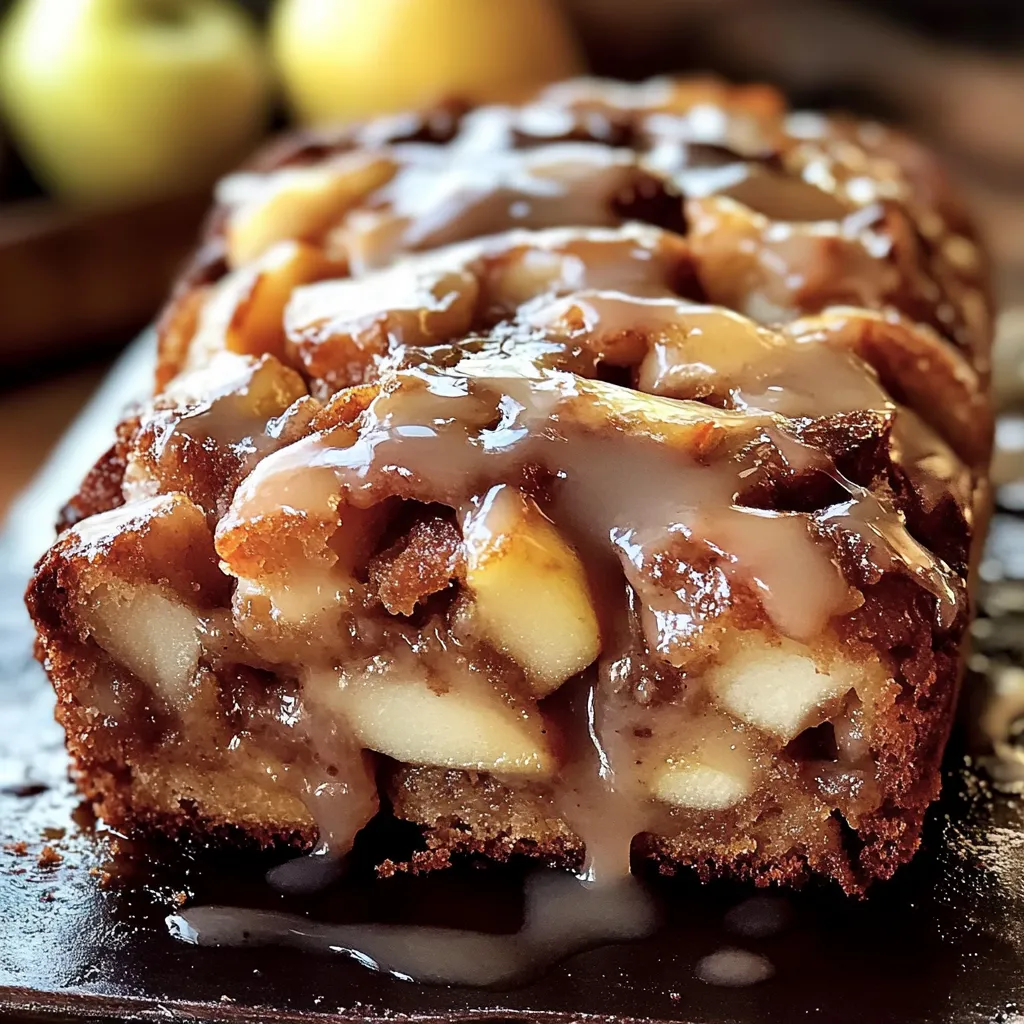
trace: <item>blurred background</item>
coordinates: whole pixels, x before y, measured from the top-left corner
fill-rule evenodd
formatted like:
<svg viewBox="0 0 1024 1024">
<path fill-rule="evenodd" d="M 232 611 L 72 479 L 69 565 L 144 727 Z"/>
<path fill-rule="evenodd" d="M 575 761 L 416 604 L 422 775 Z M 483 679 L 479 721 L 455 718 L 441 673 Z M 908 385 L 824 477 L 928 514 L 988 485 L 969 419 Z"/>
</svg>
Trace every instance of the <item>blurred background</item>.
<svg viewBox="0 0 1024 1024">
<path fill-rule="evenodd" d="M 154 317 L 199 228 L 216 177 L 243 159 L 265 135 L 298 123 L 350 118 L 422 104 L 452 91 L 490 100 L 528 90 L 540 81 L 583 71 L 632 79 L 665 72 L 714 71 L 735 79 L 768 81 L 783 87 L 795 104 L 867 114 L 904 125 L 938 149 L 971 202 L 995 257 L 1003 309 L 997 382 L 1006 395 L 1024 390 L 1020 353 L 1024 348 L 1024 2 L 1018 0 L 357 0 L 16 0 L 0 3 L 0 452 L 0 516 L 94 389 L 117 353 Z"/>
</svg>

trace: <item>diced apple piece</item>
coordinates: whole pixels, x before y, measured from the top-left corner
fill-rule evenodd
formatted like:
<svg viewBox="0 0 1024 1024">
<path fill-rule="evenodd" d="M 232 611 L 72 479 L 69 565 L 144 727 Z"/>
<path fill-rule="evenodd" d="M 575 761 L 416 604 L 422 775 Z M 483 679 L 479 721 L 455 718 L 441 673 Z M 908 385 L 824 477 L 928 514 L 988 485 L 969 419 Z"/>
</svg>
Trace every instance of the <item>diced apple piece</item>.
<svg viewBox="0 0 1024 1024">
<path fill-rule="evenodd" d="M 755 387 L 776 365 L 783 344 L 779 336 L 758 327 L 749 319 L 722 307 L 689 306 L 679 303 L 674 330 L 664 330 L 655 334 L 650 348 L 639 367 L 637 388 L 645 392 L 679 398 L 703 398 L 713 394 L 725 394 L 734 386 Z"/>
<path fill-rule="evenodd" d="M 345 271 L 344 265 L 329 259 L 317 248 L 301 242 L 283 241 L 274 245 L 254 263 L 231 272 L 213 288 L 199 316 L 194 335 L 189 345 L 187 366 L 202 366 L 219 351 L 253 355 L 269 354 L 283 360 L 285 340 L 284 311 L 295 287 Z"/>
<path fill-rule="evenodd" d="M 578 556 L 534 503 L 513 488 L 501 484 L 490 491 L 463 524 L 467 551 L 467 586 L 472 596 L 472 615 L 485 639 L 511 657 L 528 673 L 535 695 L 542 698 L 597 659 L 601 644 L 600 631 L 583 565 Z"/>
<path fill-rule="evenodd" d="M 256 538 L 258 547 L 247 555 L 251 542 L 246 527 L 229 524 L 221 535 L 222 550 L 228 557 L 221 563 L 224 570 L 238 577 L 233 603 L 233 616 L 236 629 L 260 655 L 270 661 L 303 660 L 309 644 L 337 633 L 342 615 L 361 591 L 353 572 L 365 564 L 379 534 L 385 529 L 392 506 L 387 501 L 365 509 L 338 505 L 331 475 L 321 482 L 327 486 L 318 495 L 315 477 L 303 473 L 298 480 L 329 518 L 313 525 L 291 517 L 275 520 L 261 519 L 269 532 Z M 268 541 L 275 559 L 263 558 L 260 548 Z M 281 532 L 288 534 L 288 545 L 281 544 Z"/>
<path fill-rule="evenodd" d="M 55 548 L 74 574 L 76 613 L 83 632 L 91 635 L 98 645 L 172 705 L 185 696 L 200 658 L 200 612 L 215 607 L 227 596 L 228 582 L 218 570 L 210 532 L 203 512 L 182 494 L 169 494 L 131 503 L 86 519 L 62 535 Z"/>
<path fill-rule="evenodd" d="M 239 575 L 233 602 L 234 625 L 267 660 L 285 660 L 286 655 L 326 634 L 336 632 L 343 611 L 349 607 L 358 588 L 353 573 L 358 566 L 365 564 L 376 539 L 386 526 L 390 505 L 383 503 L 364 509 L 341 505 L 337 511 L 338 526 L 321 551 L 308 550 L 275 573 L 265 562 L 255 567 L 258 571 L 255 578 Z M 231 564 L 223 562 L 225 570 L 232 572 Z M 290 532 L 293 541 L 298 531 L 293 528 Z"/>
<path fill-rule="evenodd" d="M 245 301 L 238 306 L 228 326 L 227 347 L 229 351 L 257 355 L 269 353 L 283 359 L 284 349 L 284 310 L 296 287 L 344 271 L 343 265 L 330 260 L 318 249 L 302 242 L 286 241 L 272 246 L 258 262 L 256 275 Z"/>
<path fill-rule="evenodd" d="M 317 451 L 321 436 L 314 434 L 267 456 L 238 487 L 230 508 L 217 525 L 216 545 L 225 572 L 240 578 L 258 579 L 265 576 L 284 577 L 308 563 L 331 564 L 336 557 L 328 545 L 338 526 L 338 488 L 336 476 L 330 467 L 302 462 L 301 456 Z M 345 427 L 331 432 L 334 440 L 345 431 Z"/>
<path fill-rule="evenodd" d="M 237 344 L 239 337 L 238 330 L 232 331 L 232 324 L 251 296 L 259 273 L 257 266 L 247 266 L 229 273 L 214 285 L 207 288 L 205 300 L 198 313 L 194 332 L 189 342 L 182 368 L 186 373 L 200 370 L 221 353 L 230 351 L 229 336 L 233 335 Z"/>
<path fill-rule="evenodd" d="M 311 376 L 322 378 L 338 386 L 362 382 L 369 367 L 396 345 L 434 345 L 464 334 L 471 325 L 479 290 L 475 276 L 466 270 L 454 269 L 440 261 L 405 262 L 358 279 L 330 280 L 297 289 L 285 312 L 285 331 L 289 347 Z"/>
<path fill-rule="evenodd" d="M 612 231 L 600 228 L 553 229 L 522 236 L 515 234 L 508 236 L 512 247 L 487 253 L 483 261 L 485 298 L 489 304 L 512 309 L 543 295 L 557 295 L 582 289 L 614 288 L 636 295 L 670 295 L 675 271 L 687 257 L 686 245 L 678 236 L 646 225 L 630 224 Z"/>
<path fill-rule="evenodd" d="M 284 631 L 312 636 L 323 630 L 336 626 L 341 610 L 348 601 L 352 585 L 352 579 L 335 567 L 327 568 L 309 564 L 302 572 L 282 579 L 273 579 L 263 583 L 243 578 L 239 579 L 233 601 L 235 622 L 243 632 L 273 634 Z"/>
<path fill-rule="evenodd" d="M 720 706 L 740 720 L 774 735 L 787 743 L 804 729 L 825 721 L 837 700 L 852 688 L 863 673 L 853 664 L 832 657 L 827 671 L 819 666 L 812 651 L 804 645 L 784 638 L 775 645 L 760 641 L 743 648 L 712 670 L 708 678 L 708 683 Z"/>
<path fill-rule="evenodd" d="M 686 202 L 687 240 L 693 254 L 696 273 L 709 303 L 728 307 L 763 324 L 788 323 L 808 307 L 819 309 L 849 303 L 872 307 L 888 305 L 902 275 L 892 257 L 880 259 L 870 240 L 873 233 L 856 227 L 857 218 L 778 222 L 727 195 L 691 196 Z"/>
<path fill-rule="evenodd" d="M 271 356 L 258 358 L 220 351 L 199 369 L 189 370 L 172 379 L 143 412 L 127 453 L 122 492 L 129 501 L 169 492 L 181 492 L 208 514 L 212 526 L 221 517 L 237 486 L 251 466 L 246 439 L 263 454 L 288 443 L 307 426 L 320 407 L 308 397 L 301 376 Z"/>
<path fill-rule="evenodd" d="M 672 299 L 649 300 L 625 295 L 616 291 L 582 290 L 535 306 L 528 314 L 527 323 L 543 331 L 546 337 L 560 340 L 566 345 L 570 340 L 584 346 L 606 365 L 623 367 L 636 366 L 644 357 L 650 343 L 649 336 L 671 328 L 680 304 Z"/>
<path fill-rule="evenodd" d="M 238 267 L 257 258 L 275 243 L 285 239 L 316 240 L 367 194 L 386 183 L 395 174 L 396 166 L 390 159 L 370 153 L 360 152 L 345 155 L 330 162 L 314 166 L 285 168 L 268 175 L 242 174 L 226 180 L 221 188 L 221 199 L 234 208 L 229 215 L 226 233 L 230 266 Z"/>
<path fill-rule="evenodd" d="M 180 598 L 182 602 L 206 608 L 219 606 L 229 593 L 229 581 L 219 570 L 210 531 L 203 511 L 181 493 L 170 493 L 132 502 L 86 518 L 64 533 L 53 549 L 74 565 L 82 604 L 92 604 L 92 591 L 106 583 L 133 585 L 155 584 Z"/>
<path fill-rule="evenodd" d="M 710 458 L 716 449 L 731 437 L 750 436 L 751 425 L 748 415 L 693 402 L 681 402 L 619 386 L 599 379 L 566 376 L 561 379 L 558 413 L 560 427 L 564 430 L 581 430 L 607 436 L 610 431 L 679 449 L 701 459 Z M 500 389 L 527 408 L 535 407 L 537 399 L 535 381 L 545 373 L 541 370 L 524 372 L 510 360 L 467 360 L 460 365 L 460 371 L 494 389 Z M 552 384 L 558 379 L 549 377 Z"/>
<path fill-rule="evenodd" d="M 657 776 L 654 790 L 655 796 L 663 802 L 685 808 L 699 810 L 723 810 L 734 806 L 751 793 L 749 774 L 744 776 L 705 764 L 677 765 Z"/>
<path fill-rule="evenodd" d="M 197 668 L 201 650 L 196 612 L 155 586 L 149 585 L 137 588 L 104 586 L 93 593 L 91 607 L 86 616 L 94 638 L 99 645 L 172 706 L 184 697 Z"/>
<path fill-rule="evenodd" d="M 713 713 L 689 723 L 688 738 L 685 734 L 670 746 L 675 750 L 654 771 L 651 786 L 656 798 L 668 804 L 693 810 L 723 810 L 735 805 L 750 795 L 754 788 L 754 766 L 741 732 L 719 716 Z"/>
<path fill-rule="evenodd" d="M 497 772 L 501 774 L 538 775 L 550 772 L 553 760 L 545 742 L 539 714 L 512 706 L 485 680 L 451 659 L 451 677 L 434 681 L 425 672 L 423 667 L 410 659 L 400 665 L 343 676 L 325 684 L 322 676 L 315 684 L 317 697 L 343 712 L 358 741 L 366 747 L 406 763 Z"/>
<path fill-rule="evenodd" d="M 239 441 L 261 423 L 264 428 L 268 419 L 280 415 L 294 402 L 308 393 L 300 375 L 270 355 L 258 358 L 223 352 L 217 354 L 203 367 L 188 371 L 173 379 L 154 403 L 157 409 L 177 408 L 182 411 L 204 409 L 214 416 L 223 417 L 225 422 L 216 426 L 216 438 L 224 443 Z"/>
<path fill-rule="evenodd" d="M 583 274 L 579 262 L 561 252 L 541 247 L 530 247 L 525 245 L 491 257 L 486 266 L 485 282 L 488 302 L 509 309 L 515 309 L 536 297 L 568 290 Z"/>
</svg>

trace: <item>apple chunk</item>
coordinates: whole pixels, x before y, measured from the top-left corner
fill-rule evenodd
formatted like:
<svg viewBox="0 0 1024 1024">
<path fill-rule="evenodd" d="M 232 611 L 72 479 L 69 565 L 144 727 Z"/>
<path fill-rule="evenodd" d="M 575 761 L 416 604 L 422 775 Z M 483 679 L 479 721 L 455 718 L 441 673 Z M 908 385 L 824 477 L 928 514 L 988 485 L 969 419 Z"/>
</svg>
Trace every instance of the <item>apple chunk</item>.
<svg viewBox="0 0 1024 1024">
<path fill-rule="evenodd" d="M 60 537 L 57 551 L 74 572 L 74 593 L 77 632 L 90 636 L 95 643 L 172 707 L 187 697 L 200 660 L 202 619 L 227 598 L 228 583 L 218 568 L 206 517 L 184 494 L 176 493 L 133 502 L 85 519 Z"/>
<path fill-rule="evenodd" d="M 754 788 L 754 765 L 742 733 L 719 716 L 710 713 L 690 723 L 685 734 L 669 744 L 670 753 L 653 771 L 651 785 L 654 796 L 665 803 L 686 809 L 703 811 L 724 810 L 736 805 L 752 793 Z"/>
<path fill-rule="evenodd" d="M 466 333 L 471 325 L 479 294 L 477 280 L 469 271 L 449 268 L 442 259 L 434 263 L 406 261 L 360 278 L 323 281 L 296 289 L 284 313 L 284 329 L 290 353 L 310 377 L 326 380 L 332 389 L 369 379 L 374 362 L 401 345 L 436 345 Z"/>
<path fill-rule="evenodd" d="M 739 758 L 710 758 L 711 764 L 704 760 L 694 760 L 668 766 L 657 774 L 654 781 L 654 795 L 665 803 L 693 810 L 724 810 L 736 805 L 753 792 L 750 765 Z"/>
<path fill-rule="evenodd" d="M 552 765 L 539 713 L 510 705 L 487 680 L 453 658 L 443 680 L 432 679 L 421 665 L 411 661 L 381 669 L 375 664 L 363 672 L 316 678 L 306 685 L 316 700 L 342 712 L 360 745 L 406 763 L 497 772 L 501 774 L 536 775 L 549 773 Z"/>
<path fill-rule="evenodd" d="M 306 167 L 289 167 L 266 175 L 240 174 L 225 180 L 220 187 L 220 198 L 231 208 L 226 229 L 229 262 L 234 269 L 255 259 L 277 242 L 290 239 L 315 242 L 364 196 L 387 182 L 395 172 L 395 163 L 380 156 L 359 152 L 346 154 L 328 163 Z"/>
<path fill-rule="evenodd" d="M 319 249 L 301 242 L 283 241 L 272 246 L 254 263 L 230 272 L 215 286 L 199 317 L 195 333 L 189 347 L 189 365 L 201 366 L 219 351 L 253 355 L 270 354 L 283 361 L 285 354 L 284 310 L 296 287 L 346 270 L 343 265 L 328 259 Z"/>
<path fill-rule="evenodd" d="M 498 649 L 512 658 L 527 672 L 534 693 L 542 698 L 593 662 L 599 654 L 601 643 L 599 625 L 581 560 L 533 501 L 509 486 L 494 486 L 463 523 L 467 560 L 466 585 L 472 597 L 471 616 L 481 635 Z"/>
<path fill-rule="evenodd" d="M 734 806 L 750 793 L 749 773 L 740 774 L 709 765 L 697 764 L 676 766 L 662 773 L 656 780 L 655 794 L 662 802 L 693 810 L 723 810 Z"/>
<path fill-rule="evenodd" d="M 173 706 L 184 697 L 197 668 L 201 652 L 200 635 L 201 622 L 196 611 L 151 585 L 134 588 L 101 587 L 92 594 L 92 605 L 88 617 L 92 635 L 99 645 Z"/>
<path fill-rule="evenodd" d="M 320 250 L 301 242 L 280 242 L 270 247 L 256 262 L 230 272 L 208 291 L 206 299 L 197 311 L 195 329 L 187 345 L 185 364 L 186 369 L 203 367 L 220 352 L 233 352 L 242 355 L 270 355 L 285 360 L 285 307 L 297 287 L 345 271 L 344 265 L 329 259 Z M 178 324 L 182 324 L 189 309 L 185 306 Z M 177 326 L 172 320 L 168 326 L 169 330 Z"/>
<path fill-rule="evenodd" d="M 720 706 L 738 719 L 788 742 L 804 729 L 827 719 L 837 701 L 860 682 L 867 673 L 877 671 L 877 665 L 858 666 L 834 656 L 827 668 L 819 664 L 813 652 L 804 645 L 787 638 L 775 644 L 758 641 L 745 647 L 713 669 L 709 676 L 709 684 Z"/>
</svg>

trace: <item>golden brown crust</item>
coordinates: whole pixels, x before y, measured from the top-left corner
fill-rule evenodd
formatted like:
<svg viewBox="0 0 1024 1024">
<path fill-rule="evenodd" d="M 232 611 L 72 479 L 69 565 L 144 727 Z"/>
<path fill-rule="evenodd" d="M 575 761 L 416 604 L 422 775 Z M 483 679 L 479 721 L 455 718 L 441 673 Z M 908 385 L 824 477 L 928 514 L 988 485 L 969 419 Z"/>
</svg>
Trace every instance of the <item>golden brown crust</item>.
<svg viewBox="0 0 1024 1024">
<path fill-rule="evenodd" d="M 369 564 L 370 594 L 375 596 L 391 614 L 410 616 L 422 601 L 448 588 L 455 579 L 465 574 L 465 561 L 460 533 L 449 516 L 433 515 L 427 518 L 415 520 L 411 528 L 394 543 L 372 559 Z"/>
</svg>

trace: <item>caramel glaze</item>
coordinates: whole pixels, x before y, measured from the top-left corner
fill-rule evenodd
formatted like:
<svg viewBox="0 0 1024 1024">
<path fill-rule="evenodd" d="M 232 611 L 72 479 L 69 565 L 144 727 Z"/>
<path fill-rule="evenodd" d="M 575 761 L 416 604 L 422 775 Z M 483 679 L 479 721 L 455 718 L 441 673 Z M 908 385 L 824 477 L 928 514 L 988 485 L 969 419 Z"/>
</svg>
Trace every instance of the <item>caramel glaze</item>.
<svg viewBox="0 0 1024 1024">
<path fill-rule="evenodd" d="M 399 250 L 428 248 L 513 227 L 539 228 L 559 224 L 606 225 L 636 218 L 692 236 L 699 280 L 707 296 L 769 323 L 838 304 L 897 309 L 915 321 L 928 323 L 965 352 L 978 371 L 987 374 L 990 321 L 986 263 L 963 213 L 931 159 L 908 139 L 878 125 L 845 122 L 807 114 L 787 114 L 776 94 L 764 88 L 732 88 L 708 81 L 649 83 L 635 87 L 585 82 L 552 88 L 522 108 L 446 109 L 415 118 L 402 117 L 307 140 L 269 153 L 257 172 L 227 180 L 221 191 L 223 206 L 213 222 L 215 238 L 230 224 L 242 199 L 276 187 L 276 175 L 305 164 L 349 158 L 354 151 L 391 164 L 388 180 L 315 228 L 351 255 L 354 272 L 388 263 Z"/>
<path fill-rule="evenodd" d="M 701 744 L 731 778 L 753 772 L 749 812 L 696 813 L 707 836 L 739 830 L 787 793 L 824 821 L 837 812 L 856 830 L 885 804 L 900 807 L 884 751 L 936 743 L 909 723 L 874 725 L 907 687 L 884 631 L 863 626 L 894 593 L 925 617 L 937 659 L 956 647 L 969 614 L 965 583 L 992 422 L 986 395 L 990 325 L 982 255 L 943 184 L 907 142 L 881 129 L 786 114 L 773 91 L 664 80 L 631 87 L 583 81 L 556 86 L 522 108 L 447 109 L 303 139 L 225 183 L 205 250 L 162 320 L 161 381 L 190 365 L 133 423 L 115 456 L 124 469 L 119 492 L 104 473 L 75 506 L 75 518 L 127 500 L 142 515 L 169 515 L 159 496 L 174 492 L 196 509 L 214 535 L 219 571 L 233 580 L 232 602 L 201 610 L 199 671 L 230 685 L 230 756 L 285 758 L 283 778 L 317 822 L 321 846 L 342 853 L 377 806 L 369 722 L 354 702 L 416 678 L 473 706 L 498 694 L 525 746 L 497 765 L 450 762 L 538 796 L 584 845 L 590 879 L 621 878 L 636 834 L 670 835 L 679 816 L 652 796 L 648 767 Z M 464 537 L 495 535 L 509 495 L 519 495 L 567 540 L 583 564 L 599 627 L 600 656 L 553 693 L 471 625 Z M 824 697 L 817 718 L 834 732 L 834 757 L 736 722 L 716 704 L 714 666 L 758 643 L 778 652 L 799 651 L 834 673 L 843 649 L 864 668 L 859 681 Z M 255 303 L 247 289 L 217 346 L 201 328 L 204 310 L 255 265 L 274 349 L 238 348 L 229 331 Z M 47 597 L 68 565 L 104 563 L 113 524 L 102 515 L 66 533 L 41 567 L 34 608 L 45 630 Z M 277 270 L 259 270 L 262 253 L 286 238 L 322 252 L 326 260 L 289 262 L 285 302 L 271 303 Z M 195 720 L 189 706 L 171 704 L 163 730 Z M 863 879 L 847 870 L 840 881 L 856 890 Z"/>
</svg>

